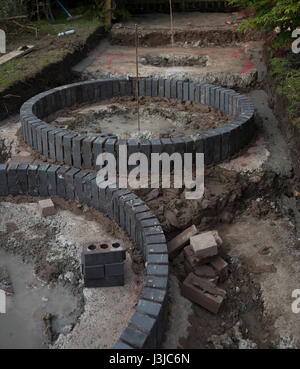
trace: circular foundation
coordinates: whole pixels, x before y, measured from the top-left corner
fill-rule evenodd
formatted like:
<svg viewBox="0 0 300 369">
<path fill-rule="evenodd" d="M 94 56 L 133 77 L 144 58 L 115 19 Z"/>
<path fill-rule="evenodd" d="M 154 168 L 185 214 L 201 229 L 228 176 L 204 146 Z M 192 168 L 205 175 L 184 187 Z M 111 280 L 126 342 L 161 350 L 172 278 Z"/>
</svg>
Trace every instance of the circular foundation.
<svg viewBox="0 0 300 369">
<path fill-rule="evenodd" d="M 78 83 L 60 87 L 54 89 L 38 95 L 23 104 L 21 111 L 22 132 L 25 141 L 35 150 L 52 160 L 85 169 L 97 169 L 96 160 L 99 153 L 106 152 L 112 153 L 118 159 L 119 146 L 126 144 L 129 153 L 142 152 L 150 159 L 151 153 L 165 152 L 170 153 L 177 152 L 181 154 L 186 152 L 195 153 L 204 153 L 204 159 L 206 165 L 219 163 L 235 154 L 245 146 L 251 139 L 254 133 L 254 108 L 249 99 L 231 90 L 218 87 L 213 85 L 173 80 L 145 78 L 139 80 L 139 95 L 194 102 L 215 108 L 225 114 L 233 116 L 233 120 L 217 128 L 199 132 L 193 136 L 172 137 L 138 138 L 130 140 L 97 136 L 90 136 L 82 134 L 48 124 L 42 119 L 64 108 L 68 108 L 77 104 L 93 103 L 118 97 L 128 96 L 135 97 L 136 79 L 122 80 L 100 80 Z"/>
</svg>

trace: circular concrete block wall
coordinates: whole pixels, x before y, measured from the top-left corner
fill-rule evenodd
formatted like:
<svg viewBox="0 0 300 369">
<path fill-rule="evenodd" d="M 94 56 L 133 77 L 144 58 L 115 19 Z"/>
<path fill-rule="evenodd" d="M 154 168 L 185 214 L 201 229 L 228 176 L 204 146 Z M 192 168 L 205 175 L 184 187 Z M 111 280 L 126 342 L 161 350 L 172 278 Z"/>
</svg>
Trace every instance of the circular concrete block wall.
<svg viewBox="0 0 300 369">
<path fill-rule="evenodd" d="M 44 118 L 61 109 L 83 103 L 91 103 L 119 96 L 135 96 L 136 79 L 125 80 L 98 80 L 76 83 L 56 88 L 40 94 L 32 98 L 23 104 L 20 112 L 23 136 L 26 143 L 49 159 L 61 163 L 84 169 L 99 169 L 96 164 L 96 157 L 103 152 L 113 153 L 118 161 L 119 146 L 126 144 L 128 155 L 137 152 L 142 152 L 150 159 L 151 153 L 157 153 L 166 152 L 170 154 L 174 152 L 182 153 L 204 153 L 205 165 L 215 164 L 229 158 L 241 150 L 252 138 L 255 130 L 254 121 L 254 106 L 248 98 L 233 91 L 212 85 L 177 80 L 144 78 L 139 80 L 139 96 L 147 96 L 198 102 L 215 108 L 234 117 L 232 121 L 217 129 L 201 132 L 195 137 L 144 139 L 119 139 L 115 136 L 110 137 L 101 135 L 94 137 L 80 135 L 75 132 L 55 127 L 43 121 Z"/>
<path fill-rule="evenodd" d="M 119 349 L 124 348 L 128 349 L 137 348 L 158 348 L 161 344 L 167 321 L 168 258 L 168 251 L 165 236 L 159 221 L 150 211 L 147 205 L 136 195 L 127 190 L 115 188 L 100 189 L 96 182 L 96 174 L 89 173 L 78 169 L 46 164 L 0 164 L 0 196 L 17 195 L 25 195 L 45 197 L 58 196 L 70 200 L 76 200 L 106 214 L 110 219 L 116 221 L 128 234 L 141 253 L 146 264 L 146 279 L 136 311 L 132 316 L 115 347 Z"/>
</svg>

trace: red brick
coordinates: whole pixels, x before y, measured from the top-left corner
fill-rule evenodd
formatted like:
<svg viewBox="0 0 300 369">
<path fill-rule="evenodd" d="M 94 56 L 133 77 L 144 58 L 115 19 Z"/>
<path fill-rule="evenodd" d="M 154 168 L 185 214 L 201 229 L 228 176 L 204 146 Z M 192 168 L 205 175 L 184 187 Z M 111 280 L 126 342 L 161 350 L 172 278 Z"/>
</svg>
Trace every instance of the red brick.
<svg viewBox="0 0 300 369">
<path fill-rule="evenodd" d="M 183 283 L 182 291 L 182 295 L 191 301 L 203 307 L 212 313 L 217 314 L 221 307 L 224 300 L 224 296 L 211 294 L 211 293 L 201 288 L 202 283 L 196 283 L 200 278 L 196 276 L 192 273 L 190 273 Z"/>
<path fill-rule="evenodd" d="M 213 233 L 211 232 L 205 232 L 198 235 L 191 237 L 190 240 L 191 246 L 196 256 L 202 259 L 203 258 L 211 257 L 217 255 L 218 251 L 218 248 L 216 240 Z"/>
<path fill-rule="evenodd" d="M 224 282 L 227 279 L 228 275 L 228 263 L 221 258 L 220 256 L 215 256 L 210 262 L 210 263 L 214 269 L 215 269 L 218 274 L 220 278 L 220 282 Z"/>
<path fill-rule="evenodd" d="M 212 257 L 200 258 L 196 256 L 190 244 L 184 248 L 184 256 L 186 260 L 188 260 L 192 267 L 194 268 L 198 265 L 208 264 L 214 257 L 214 256 Z"/>
<path fill-rule="evenodd" d="M 191 237 L 197 234 L 197 229 L 195 225 L 192 225 L 192 226 L 188 228 L 184 231 L 178 235 L 168 243 L 168 250 L 170 259 L 174 258 L 175 256 L 179 254 L 182 249 L 189 243 L 190 237 Z"/>
<path fill-rule="evenodd" d="M 42 200 L 38 202 L 38 207 L 37 205 L 38 210 L 41 215 L 47 217 L 45 216 L 50 216 L 55 214 L 56 213 L 54 204 L 51 199 L 45 199 L 47 200 Z"/>
<path fill-rule="evenodd" d="M 219 235 L 218 231 L 217 230 L 213 230 L 212 232 L 219 247 L 220 246 L 223 244 L 223 241 Z"/>
</svg>

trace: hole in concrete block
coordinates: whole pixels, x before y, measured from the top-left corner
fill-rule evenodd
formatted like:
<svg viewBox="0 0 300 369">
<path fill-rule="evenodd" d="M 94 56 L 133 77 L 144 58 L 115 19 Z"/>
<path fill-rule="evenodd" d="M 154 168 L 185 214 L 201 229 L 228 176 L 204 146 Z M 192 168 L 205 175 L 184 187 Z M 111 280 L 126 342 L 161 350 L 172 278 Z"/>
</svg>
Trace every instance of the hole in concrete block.
<svg viewBox="0 0 300 369">
<path fill-rule="evenodd" d="M 107 249 L 109 247 L 108 244 L 102 244 L 101 243 L 100 248 L 105 249 Z"/>
<path fill-rule="evenodd" d="M 119 248 L 120 247 L 120 243 L 116 242 L 112 244 L 112 247 L 115 248 Z"/>
<path fill-rule="evenodd" d="M 88 248 L 88 250 L 93 251 L 97 248 L 95 245 L 89 245 Z"/>
</svg>

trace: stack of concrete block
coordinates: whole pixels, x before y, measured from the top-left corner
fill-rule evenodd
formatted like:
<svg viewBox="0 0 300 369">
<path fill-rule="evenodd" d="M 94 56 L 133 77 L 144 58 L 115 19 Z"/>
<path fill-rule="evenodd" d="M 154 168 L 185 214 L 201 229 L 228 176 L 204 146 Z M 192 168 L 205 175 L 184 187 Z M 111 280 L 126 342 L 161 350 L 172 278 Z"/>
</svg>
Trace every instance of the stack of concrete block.
<svg viewBox="0 0 300 369">
<path fill-rule="evenodd" d="M 126 258 L 126 249 L 123 241 L 118 239 L 119 240 L 102 240 L 104 241 L 84 245 L 81 257 L 82 265 L 82 271 L 84 278 L 84 283 L 85 287 L 101 287 L 124 286 L 124 262 Z"/>
<path fill-rule="evenodd" d="M 217 231 L 211 231 L 198 234 L 196 227 L 193 225 L 173 239 L 168 245 L 169 251 L 169 255 L 171 258 L 178 254 L 183 248 L 184 258 L 184 264 L 185 270 L 188 275 L 183 283 L 182 292 L 183 296 L 207 309 L 215 314 L 219 311 L 226 296 L 226 291 L 216 286 L 218 282 L 222 283 L 228 278 L 228 265 L 224 259 L 219 256 L 219 251 L 222 241 Z"/>
</svg>

